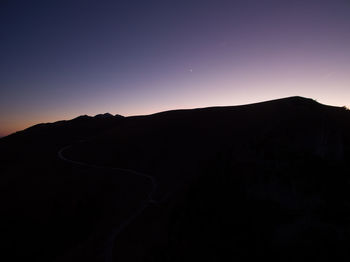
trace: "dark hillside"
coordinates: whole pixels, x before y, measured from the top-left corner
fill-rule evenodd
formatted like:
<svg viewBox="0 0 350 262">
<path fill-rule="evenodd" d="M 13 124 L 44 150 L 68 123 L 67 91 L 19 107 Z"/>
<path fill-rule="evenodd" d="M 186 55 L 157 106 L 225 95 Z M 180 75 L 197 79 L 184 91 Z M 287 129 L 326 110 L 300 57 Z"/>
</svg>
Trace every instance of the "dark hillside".
<svg viewBox="0 0 350 262">
<path fill-rule="evenodd" d="M 350 161 L 350 112 L 344 108 L 322 105 L 311 99 L 293 97 L 242 106 L 218 107 L 169 111 L 145 116 L 123 117 L 106 114 L 93 117 L 83 116 L 72 120 L 38 125 L 4 138 L 0 139 L 1 179 L 2 232 L 3 254 L 12 254 L 13 261 L 20 261 L 24 258 L 36 261 L 139 261 L 217 261 L 259 259 L 294 261 L 319 258 L 338 261 L 349 259 L 350 227 L 349 165 Z M 125 224 L 122 231 L 117 233 L 119 226 Z M 148 176 L 152 177 L 156 183 L 152 184 Z M 134 210 L 143 210 L 136 216 Z"/>
<path fill-rule="evenodd" d="M 51 261 L 66 249 L 75 246 L 90 234 L 101 217 L 103 210 L 103 205 L 110 205 L 106 197 L 117 194 L 122 190 L 117 186 L 111 187 L 115 182 L 114 175 L 107 172 L 100 172 L 98 177 L 94 172 L 76 167 L 68 166 L 58 159 L 57 153 L 62 147 L 90 137 L 98 135 L 105 130 L 119 124 L 124 118 L 120 116 L 103 118 L 97 117 L 81 116 L 72 120 L 37 125 L 22 131 L 0 139 L 0 202 L 2 209 L 0 221 L 1 242 L 1 260 L 12 261 L 21 261 L 25 259 L 36 261 Z M 131 181 L 124 181 L 125 189 L 129 186 L 136 187 Z M 143 195 L 143 189 L 139 189 L 140 194 Z"/>
<path fill-rule="evenodd" d="M 123 117 L 118 115 L 114 116 L 107 114 L 91 117 L 86 115 L 67 121 L 60 121 L 53 123 L 39 124 L 24 130 L 0 139 L 0 162 L 2 168 L 8 165 L 13 161 L 23 161 L 31 164 L 37 153 L 41 157 L 47 157 L 49 153 L 56 155 L 58 149 L 63 146 L 88 138 L 99 135 L 102 132 L 120 123 Z M 52 159 L 52 155 L 50 155 L 49 159 Z"/>
<path fill-rule="evenodd" d="M 266 165 L 282 165 L 286 162 L 302 159 L 308 155 L 336 162 L 344 160 L 347 150 L 348 137 L 345 131 L 349 114 L 343 108 L 329 107 L 320 104 L 312 100 L 299 97 L 295 97 L 274 101 L 235 107 L 223 107 L 172 111 L 141 117 L 128 118 L 120 125 L 110 130 L 102 136 L 80 144 L 67 152 L 72 158 L 103 165 L 123 167 L 155 175 L 159 180 L 171 185 L 200 173 L 212 159 L 221 154 L 229 154 L 234 161 L 260 162 Z"/>
</svg>

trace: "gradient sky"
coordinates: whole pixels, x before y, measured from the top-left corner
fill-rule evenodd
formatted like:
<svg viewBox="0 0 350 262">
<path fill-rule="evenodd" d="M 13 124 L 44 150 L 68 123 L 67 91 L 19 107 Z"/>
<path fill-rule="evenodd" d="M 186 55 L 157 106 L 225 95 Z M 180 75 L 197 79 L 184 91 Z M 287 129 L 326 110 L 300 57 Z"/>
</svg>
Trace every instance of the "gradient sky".
<svg viewBox="0 0 350 262">
<path fill-rule="evenodd" d="M 310 97 L 325 104 L 350 106 L 350 0 L 294 0 L 284 1 L 244 0 L 240 1 L 212 0 L 161 0 L 91 1 L 57 0 L 32 1 L 1 0 L 0 8 L 0 136 L 19 130 L 34 124 L 72 118 L 82 114 L 93 115 L 106 112 L 125 115 L 147 114 L 170 109 L 242 104 L 295 95 Z"/>
</svg>

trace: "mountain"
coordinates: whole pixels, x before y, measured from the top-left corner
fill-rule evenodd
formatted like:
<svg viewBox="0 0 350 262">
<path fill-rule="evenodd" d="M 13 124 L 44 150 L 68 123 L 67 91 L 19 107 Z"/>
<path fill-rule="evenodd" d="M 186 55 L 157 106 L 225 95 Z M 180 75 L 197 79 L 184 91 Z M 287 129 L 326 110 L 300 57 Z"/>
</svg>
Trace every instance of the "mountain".
<svg viewBox="0 0 350 262">
<path fill-rule="evenodd" d="M 113 116 L 107 113 L 106 114 L 93 117 L 85 115 L 80 116 L 68 121 L 64 120 L 51 123 L 38 124 L 0 139 L 0 145 L 2 149 L 0 153 L 0 164 L 4 166 L 8 165 L 13 160 L 17 162 L 19 158 L 23 161 L 31 162 L 30 156 L 35 155 L 36 153 L 41 155 L 41 157 L 48 156 L 43 152 L 50 152 L 54 154 L 61 147 L 79 140 L 98 135 L 102 132 L 118 124 L 124 117 L 119 115 Z"/>
<path fill-rule="evenodd" d="M 264 259 L 293 261 L 318 258 L 338 260 L 348 259 L 350 255 L 347 247 L 350 242 L 350 196 L 349 186 L 350 112 L 344 108 L 323 105 L 311 99 L 299 97 L 292 97 L 240 106 L 203 108 L 187 110 L 176 110 L 143 116 L 126 117 L 103 114 L 93 117 L 81 116 L 72 120 L 37 125 L 4 138 L 0 139 L 1 203 L 3 214 L 1 221 L 2 254 L 11 254 L 13 262 L 29 258 L 38 261 L 214 261 Z"/>
</svg>

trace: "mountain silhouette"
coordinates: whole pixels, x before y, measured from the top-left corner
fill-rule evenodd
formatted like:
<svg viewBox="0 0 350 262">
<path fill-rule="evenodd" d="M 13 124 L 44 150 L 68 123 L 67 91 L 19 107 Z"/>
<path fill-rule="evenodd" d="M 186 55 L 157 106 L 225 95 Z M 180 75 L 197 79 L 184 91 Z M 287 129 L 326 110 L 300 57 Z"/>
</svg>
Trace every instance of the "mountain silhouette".
<svg viewBox="0 0 350 262">
<path fill-rule="evenodd" d="M 349 186 L 350 112 L 344 108 L 324 105 L 311 99 L 300 97 L 291 97 L 241 106 L 217 107 L 167 111 L 150 115 L 126 117 L 107 113 L 94 116 L 80 116 L 71 120 L 37 125 L 0 139 L 1 205 L 3 210 L 1 220 L 1 254 L 12 257 L 9 261 L 28 259 L 36 261 L 215 261 L 265 259 L 276 261 L 297 261 L 309 259 L 348 260 L 350 256 L 348 249 L 350 242 L 350 195 Z"/>
</svg>

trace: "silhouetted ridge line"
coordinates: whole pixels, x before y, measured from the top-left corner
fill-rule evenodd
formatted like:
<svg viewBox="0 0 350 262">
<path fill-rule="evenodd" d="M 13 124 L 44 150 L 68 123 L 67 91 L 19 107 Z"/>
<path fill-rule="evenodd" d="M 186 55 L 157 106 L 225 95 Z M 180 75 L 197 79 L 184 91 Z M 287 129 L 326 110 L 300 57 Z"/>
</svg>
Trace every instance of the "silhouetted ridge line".
<svg viewBox="0 0 350 262">
<path fill-rule="evenodd" d="M 327 106 L 320 103 L 313 99 L 299 96 L 293 96 L 291 97 L 281 98 L 265 101 L 258 102 L 239 105 L 227 106 L 218 106 L 202 107 L 187 109 L 180 109 L 168 110 L 155 113 L 148 115 L 148 116 L 151 116 L 164 114 L 180 112 L 199 111 L 222 110 L 230 109 L 230 110 L 238 108 L 254 107 L 264 105 L 273 105 L 277 106 L 286 105 L 298 106 L 302 105 L 307 106 L 314 106 L 318 105 L 323 106 Z M 147 116 L 147 115 L 143 115 L 143 116 Z M 132 117 L 136 117 L 138 116 L 134 116 Z"/>
<path fill-rule="evenodd" d="M 181 109 L 169 110 L 155 113 L 147 115 L 138 115 L 126 117 L 118 114 L 114 115 L 110 114 L 111 113 L 98 114 L 94 116 L 84 115 L 79 116 L 70 120 L 62 120 L 50 123 L 43 123 L 37 124 L 26 129 L 21 131 L 16 132 L 15 134 L 25 131 L 40 130 L 38 129 L 52 127 L 69 125 L 78 122 L 87 126 L 95 125 L 95 121 L 117 121 L 123 119 L 130 119 L 148 117 L 152 117 L 160 115 L 166 115 L 171 114 L 173 115 L 179 113 L 184 114 L 187 112 L 220 111 L 221 112 L 230 111 L 240 109 L 257 108 L 263 106 L 262 110 L 265 110 L 267 108 L 278 110 L 282 108 L 291 107 L 302 107 L 308 109 L 319 107 L 317 106 L 339 108 L 341 107 L 330 106 L 322 104 L 313 99 L 299 96 L 291 96 L 293 97 L 282 98 L 266 101 L 241 105 L 227 106 L 217 106 L 207 107 L 188 109 Z"/>
</svg>

